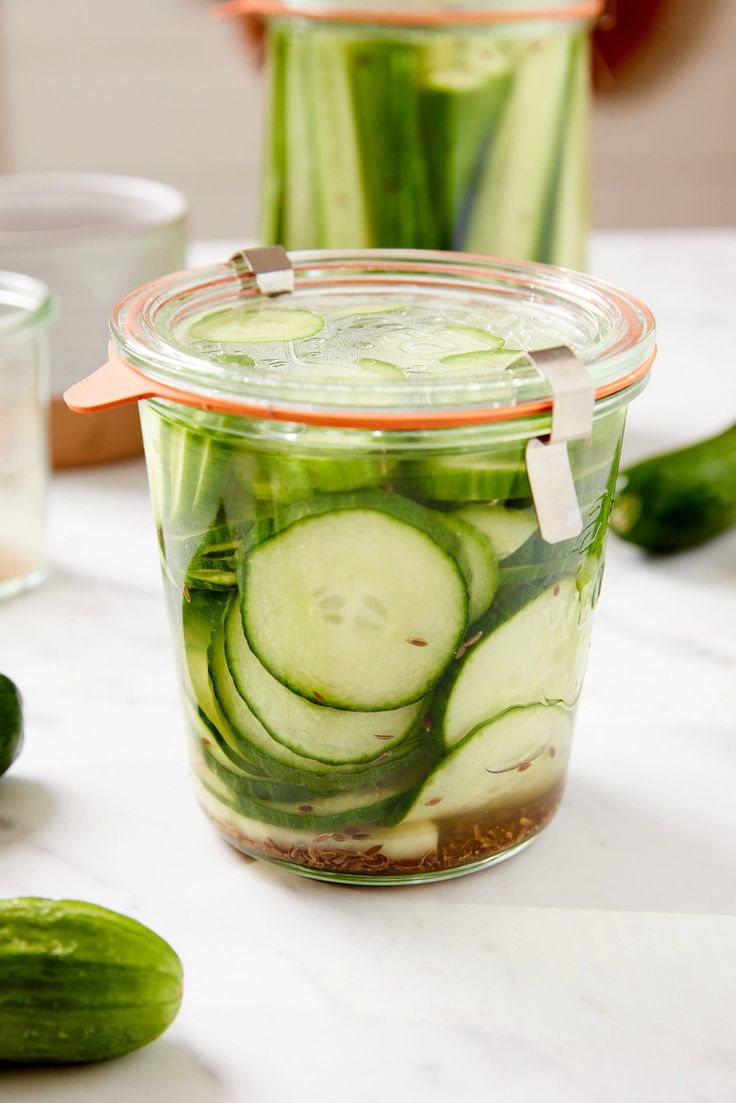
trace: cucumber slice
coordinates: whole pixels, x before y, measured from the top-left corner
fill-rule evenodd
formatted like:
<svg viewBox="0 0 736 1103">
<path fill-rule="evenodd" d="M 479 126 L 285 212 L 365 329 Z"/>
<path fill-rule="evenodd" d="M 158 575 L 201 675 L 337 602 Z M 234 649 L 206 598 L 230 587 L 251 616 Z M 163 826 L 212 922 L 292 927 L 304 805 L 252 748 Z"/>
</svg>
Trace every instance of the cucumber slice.
<svg viewBox="0 0 736 1103">
<path fill-rule="evenodd" d="M 400 367 L 390 362 L 383 360 L 368 357 L 359 359 L 356 363 L 358 367 L 369 373 L 373 376 L 385 378 L 404 378 L 405 374 Z"/>
<path fill-rule="evenodd" d="M 499 502 L 530 499 L 531 493 L 525 461 L 524 444 L 503 449 L 435 456 L 401 462 L 392 483 L 405 494 L 431 501 L 460 502 Z M 583 503 L 591 501 L 595 494 L 604 490 L 617 455 L 623 427 L 620 416 L 604 418 L 594 424 L 593 441 L 574 441 L 569 446 L 570 462 L 579 498 Z"/>
<path fill-rule="evenodd" d="M 226 595 L 213 591 L 203 590 L 189 594 L 189 599 L 184 599 L 182 606 L 182 635 L 185 688 L 188 694 L 196 703 L 208 723 L 217 729 L 221 724 L 220 711 L 212 692 L 209 674 L 208 651 L 213 634 L 221 624 L 227 602 Z"/>
<path fill-rule="evenodd" d="M 464 580 L 452 553 L 457 551 L 457 540 L 428 510 L 394 496 L 368 493 L 311 505 L 312 515 L 295 515 L 294 522 L 254 548 L 245 558 L 241 586 L 243 624 L 251 649 L 273 676 L 300 695 L 320 704 L 357 711 L 386 711 L 419 701 L 435 683 L 460 642 L 467 624 L 468 598 Z"/>
<path fill-rule="evenodd" d="M 228 665 L 223 631 L 220 627 L 214 634 L 208 653 L 209 671 L 213 696 L 236 741 L 236 750 L 241 750 L 246 754 L 264 755 L 308 775 L 315 766 L 315 762 L 294 752 L 282 743 L 274 739 L 240 695 Z"/>
<path fill-rule="evenodd" d="M 386 831 L 374 828 L 369 832 L 360 832 L 359 837 L 338 832 L 327 836 L 314 830 L 304 830 L 283 828 L 242 815 L 233 808 L 222 804 L 204 785 L 198 788 L 198 797 L 206 813 L 213 819 L 236 833 L 244 847 L 251 843 L 256 849 L 271 844 L 287 853 L 298 848 L 360 853 L 380 846 L 380 854 L 392 860 L 401 861 L 422 858 L 427 852 L 438 848 L 438 831 L 436 825 L 430 822 L 394 827 Z"/>
<path fill-rule="evenodd" d="M 364 762 L 387 756 L 415 727 L 422 705 L 422 701 L 393 712 L 347 712 L 316 705 L 297 696 L 269 674 L 252 652 L 245 637 L 238 603 L 234 601 L 230 606 L 224 620 L 225 654 L 233 681 L 240 695 L 273 738 L 298 754 L 323 763 L 336 764 Z"/>
<path fill-rule="evenodd" d="M 354 307 L 339 310 L 330 316 L 335 319 L 350 318 L 377 314 L 394 313 L 404 308 L 397 304 L 377 303 L 357 303 Z"/>
<path fill-rule="evenodd" d="M 444 515 L 442 519 L 457 536 L 460 542 L 458 561 L 465 577 L 469 598 L 469 623 L 474 623 L 490 606 L 499 583 L 497 556 L 489 539 L 479 528 L 467 523 L 457 515 Z"/>
<path fill-rule="evenodd" d="M 204 532 L 214 524 L 221 502 L 231 460 L 232 448 L 230 442 L 196 425 L 196 415 L 192 415 L 195 424 L 187 426 L 153 411 L 144 404 L 140 405 L 145 427 L 147 467 L 156 517 L 167 532 L 167 536 Z"/>
<path fill-rule="evenodd" d="M 183 616 L 186 670 L 189 684 L 186 689 L 217 747 L 230 762 L 248 775 L 279 784 L 306 786 L 313 792 L 339 792 L 352 787 L 369 788 L 376 792 L 386 792 L 400 783 L 411 784 L 438 753 L 434 743 L 426 738 L 405 738 L 387 761 L 381 756 L 376 762 L 341 766 L 328 766 L 295 754 L 273 739 L 248 708 L 237 692 L 225 660 L 222 620 L 225 602 L 221 596 L 202 591 L 191 595 L 191 601 L 184 603 Z M 208 654 L 217 657 L 210 669 Z"/>
<path fill-rule="evenodd" d="M 524 544 L 537 530 L 537 521 L 534 509 L 510 509 L 500 506 L 470 505 L 459 510 L 451 516 L 472 526 L 487 537 L 493 550 L 499 561 L 503 561 Z"/>
<path fill-rule="evenodd" d="M 403 379 L 406 375 L 401 368 L 389 361 L 371 358 L 362 358 L 354 363 L 324 362 L 317 362 L 310 364 L 311 374 L 322 380 L 331 382 L 360 381 L 383 379 Z"/>
<path fill-rule="evenodd" d="M 220 591 L 225 590 L 230 590 L 237 586 L 237 574 L 226 566 L 218 564 L 191 568 L 185 576 L 185 584 L 189 590 L 200 589 Z"/>
<path fill-rule="evenodd" d="M 489 349 L 453 354 L 441 358 L 440 363 L 446 367 L 455 369 L 452 373 L 453 377 L 459 373 L 458 369 L 463 369 L 463 373 L 478 372 L 502 372 L 515 363 L 530 362 L 526 353 L 519 349 Z"/>
<path fill-rule="evenodd" d="M 351 792 L 327 796 L 313 795 L 307 803 L 301 800 L 285 802 L 254 801 L 235 780 L 229 787 L 229 797 L 224 790 L 222 779 L 211 773 L 201 764 L 196 776 L 207 788 L 211 789 L 219 802 L 251 818 L 286 828 L 310 828 L 324 830 L 340 827 L 359 827 L 365 824 L 380 823 L 384 826 L 389 826 L 400 818 L 403 793 L 377 798 L 374 792 Z"/>
<path fill-rule="evenodd" d="M 259 773 L 257 769 L 245 768 L 245 762 L 232 753 L 227 744 L 222 742 L 215 729 L 207 724 L 201 716 L 197 719 L 191 704 L 189 710 L 195 741 L 191 748 L 194 770 L 204 767 L 226 786 L 219 791 L 229 798 L 233 788 L 254 800 L 270 802 L 303 801 L 310 799 L 312 792 L 311 787 L 304 783 L 277 781 Z"/>
<path fill-rule="evenodd" d="M 280 343 L 301 340 L 315 336 L 324 326 L 324 319 L 312 311 L 289 307 L 261 306 L 257 307 L 234 307 L 208 314 L 194 323 L 189 330 L 188 338 L 226 344 Z"/>
<path fill-rule="evenodd" d="M 404 493 L 427 500 L 454 502 L 495 501 L 527 497 L 530 491 L 523 450 L 515 449 L 507 452 L 432 456 L 400 463 L 394 484 Z"/>
<path fill-rule="evenodd" d="M 469 338 L 479 343 L 483 348 L 477 352 L 480 356 L 484 351 L 489 352 L 503 351 L 505 344 L 505 339 L 488 330 L 474 326 L 448 325 L 446 328 L 448 332 L 456 334 L 461 338 Z"/>
<path fill-rule="evenodd" d="M 544 702 L 560 702 L 572 707 L 579 694 L 587 651 L 588 623 L 580 626 L 580 599 L 574 579 L 566 578 L 546 589 L 514 615 L 467 651 L 447 696 L 442 723 L 444 745 L 451 748 L 474 730 L 510 708 Z"/>
<path fill-rule="evenodd" d="M 401 823 L 407 825 L 429 817 L 439 820 L 481 812 L 495 803 L 524 803 L 549 791 L 563 779 L 569 752 L 573 721 L 571 712 L 564 708 L 547 705 L 534 705 L 526 708 L 513 708 L 470 732 L 440 763 L 422 785 Z"/>
<path fill-rule="evenodd" d="M 234 454 L 231 472 L 232 497 L 242 497 L 246 504 L 252 496 L 258 508 L 267 515 L 272 513 L 279 507 L 311 499 L 315 493 L 330 493 L 351 491 L 378 485 L 386 480 L 395 465 L 395 460 L 384 454 L 345 455 L 338 452 L 322 455 L 308 451 L 310 439 L 308 430 L 300 440 L 305 450 L 300 454 L 293 451 L 288 455 L 253 451 Z M 330 448 L 329 430 L 322 430 L 317 439 L 322 448 Z"/>
</svg>

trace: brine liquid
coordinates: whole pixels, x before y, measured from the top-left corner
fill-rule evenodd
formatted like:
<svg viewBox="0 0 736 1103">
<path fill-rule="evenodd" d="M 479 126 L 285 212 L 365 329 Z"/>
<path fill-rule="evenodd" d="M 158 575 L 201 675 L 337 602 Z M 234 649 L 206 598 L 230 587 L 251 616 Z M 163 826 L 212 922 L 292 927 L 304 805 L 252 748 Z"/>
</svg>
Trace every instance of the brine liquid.
<svg viewBox="0 0 736 1103">
<path fill-rule="evenodd" d="M 12 594 L 40 581 L 45 571 L 46 541 L 47 431 L 45 365 L 34 340 L 15 341 L 0 345 L 0 518 L 0 597 Z"/>
</svg>

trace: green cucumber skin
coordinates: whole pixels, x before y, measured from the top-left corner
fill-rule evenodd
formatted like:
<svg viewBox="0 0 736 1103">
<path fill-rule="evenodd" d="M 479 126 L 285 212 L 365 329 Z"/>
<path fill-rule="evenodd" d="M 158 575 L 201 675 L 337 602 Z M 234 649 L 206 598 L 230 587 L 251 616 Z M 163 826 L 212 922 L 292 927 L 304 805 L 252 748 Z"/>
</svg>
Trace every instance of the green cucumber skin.
<svg viewBox="0 0 736 1103">
<path fill-rule="evenodd" d="M 23 722 L 22 699 L 15 685 L 7 676 L 0 674 L 0 777 L 4 774 L 17 758 L 21 750 L 23 741 Z"/>
<path fill-rule="evenodd" d="M 722 433 L 687 447 L 656 456 L 625 469 L 621 474 L 620 485 L 611 519 L 611 526 L 619 537 L 653 553 L 676 552 L 704 544 L 736 525 L 736 423 Z"/>
<path fill-rule="evenodd" d="M 579 268 L 583 266 L 588 219 L 587 78 L 585 29 L 529 36 L 481 31 L 374 30 L 275 24 L 269 29 L 270 109 L 261 222 L 264 240 L 291 248 L 369 247 L 451 249 L 516 256 Z M 553 53 L 558 39 L 563 57 L 558 65 L 538 58 L 547 48 Z M 545 156 L 539 156 L 539 115 L 545 113 Z M 483 52 L 506 56 L 507 67 L 489 60 L 484 70 Z M 335 165 L 345 166 L 344 186 L 335 178 Z M 477 82 L 462 79 L 466 74 L 477 74 Z M 447 65 L 435 60 L 446 51 Z"/>
<path fill-rule="evenodd" d="M 182 1000 L 182 965 L 172 948 L 150 929 L 129 918 L 96 905 L 78 901 L 20 898 L 0 901 L 0 1062 L 16 1064 L 62 1064 L 101 1061 L 119 1057 L 154 1040 L 174 1021 Z"/>
</svg>

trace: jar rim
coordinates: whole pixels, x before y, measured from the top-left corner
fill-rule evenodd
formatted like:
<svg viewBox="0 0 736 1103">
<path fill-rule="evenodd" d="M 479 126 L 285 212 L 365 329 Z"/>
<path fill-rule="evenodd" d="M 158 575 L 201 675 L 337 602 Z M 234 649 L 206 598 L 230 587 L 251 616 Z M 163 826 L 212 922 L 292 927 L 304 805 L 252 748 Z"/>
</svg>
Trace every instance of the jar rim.
<svg viewBox="0 0 736 1103">
<path fill-rule="evenodd" d="M 444 6 L 420 0 L 416 6 L 406 0 L 398 5 L 388 0 L 379 0 L 371 5 L 370 0 L 360 0 L 352 6 L 343 0 L 229 0 L 224 0 L 213 9 L 214 16 L 225 19 L 239 16 L 261 18 L 301 18 L 319 21 L 404 26 L 420 26 L 488 25 L 519 22 L 552 21 L 593 22 L 604 12 L 605 0 L 570 0 L 562 4 L 554 0 L 523 0 L 516 6 L 508 0 L 504 0 L 495 6 L 484 0 L 464 0 Z"/>
<path fill-rule="evenodd" d="M 69 405 L 80 410 L 103 409 L 144 398 L 162 398 L 207 410 L 310 424 L 411 429 L 486 423 L 534 416 L 551 410 L 553 393 L 543 375 L 533 373 L 521 380 L 492 374 L 469 381 L 446 374 L 397 379 L 325 380 L 324 376 L 289 375 L 289 363 L 222 362 L 174 341 L 172 328 L 182 321 L 235 304 L 249 303 L 261 295 L 255 274 L 244 270 L 241 262 L 206 266 L 165 276 L 131 293 L 116 306 L 111 320 L 112 356 L 107 366 L 68 392 Z M 471 295 L 475 307 L 495 306 L 523 319 L 553 319 L 558 344 L 568 344 L 587 368 L 598 400 L 619 393 L 625 402 L 632 387 L 647 376 L 655 355 L 655 322 L 648 307 L 619 289 L 584 274 L 545 265 L 465 254 L 404 250 L 308 251 L 291 255 L 295 279 L 291 303 L 319 294 L 408 292 L 412 297 L 440 293 L 466 306 Z"/>
<path fill-rule="evenodd" d="M 49 322 L 53 317 L 55 302 L 46 284 L 35 278 L 16 272 L 2 270 L 0 274 L 0 338 Z"/>
<path fill-rule="evenodd" d="M 0 175 L 0 246 L 7 249 L 47 249 L 82 242 L 124 236 L 132 232 L 153 231 L 185 219 L 189 204 L 183 193 L 171 185 L 144 178 L 119 174 L 32 171 Z"/>
</svg>

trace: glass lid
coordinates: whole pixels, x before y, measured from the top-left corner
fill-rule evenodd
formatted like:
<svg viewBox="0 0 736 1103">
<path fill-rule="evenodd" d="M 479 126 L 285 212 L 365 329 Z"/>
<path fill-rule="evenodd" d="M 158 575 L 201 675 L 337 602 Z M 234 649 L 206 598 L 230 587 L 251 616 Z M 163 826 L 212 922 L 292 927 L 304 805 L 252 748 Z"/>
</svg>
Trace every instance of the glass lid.
<svg viewBox="0 0 736 1103">
<path fill-rule="evenodd" d="M 543 349 L 567 346 L 585 366 L 599 398 L 622 391 L 646 375 L 654 355 L 654 321 L 648 308 L 622 291 L 582 274 L 546 266 L 450 253 L 370 251 L 292 253 L 293 291 L 265 295 L 245 258 L 161 278 L 130 295 L 117 306 L 112 319 L 113 346 L 123 362 L 154 383 L 151 394 L 173 391 L 178 400 L 209 408 L 299 420 L 335 420 L 329 415 L 340 413 L 344 424 L 391 423 L 399 417 L 416 425 L 497 420 L 525 416 L 551 407 L 551 387 L 532 355 Z"/>
</svg>

